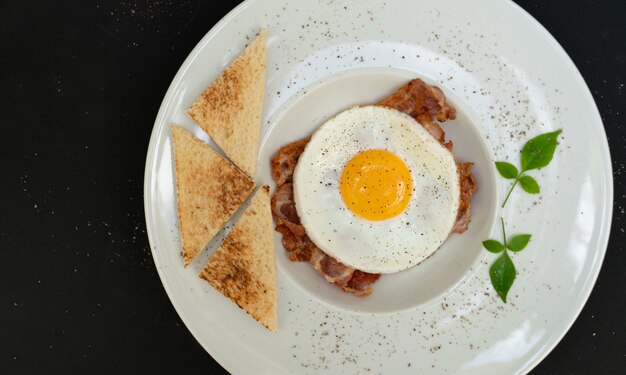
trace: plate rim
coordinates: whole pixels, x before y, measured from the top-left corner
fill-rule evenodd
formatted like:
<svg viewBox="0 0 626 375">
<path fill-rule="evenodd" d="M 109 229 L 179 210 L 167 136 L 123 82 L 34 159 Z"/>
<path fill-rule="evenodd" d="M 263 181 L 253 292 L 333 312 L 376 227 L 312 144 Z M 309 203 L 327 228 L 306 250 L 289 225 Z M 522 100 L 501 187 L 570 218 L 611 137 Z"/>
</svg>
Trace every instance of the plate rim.
<svg viewBox="0 0 626 375">
<path fill-rule="evenodd" d="M 185 313 L 181 304 L 177 302 L 175 295 L 165 280 L 161 265 L 155 253 L 156 246 L 153 232 L 155 216 L 151 207 L 153 201 L 151 187 L 156 174 L 153 173 L 155 161 L 154 157 L 157 146 L 157 140 L 166 127 L 160 127 L 166 112 L 173 103 L 174 94 L 181 82 L 182 77 L 204 47 L 224 26 L 247 8 L 260 0 L 244 0 L 225 15 L 203 36 L 189 53 L 174 76 L 159 107 L 150 136 L 146 157 L 144 173 L 144 214 L 147 234 L 153 259 L 162 285 L 175 310 L 193 337 L 213 359 L 229 373 L 233 373 L 234 363 L 224 357 L 218 358 L 213 355 L 213 346 L 200 340 L 198 333 L 190 328 L 190 319 Z M 600 274 L 608 246 L 612 224 L 612 216 L 614 200 L 614 181 L 610 178 L 604 184 L 604 200 L 605 204 L 602 208 L 604 215 L 600 214 L 601 222 L 601 230 L 598 236 L 600 253 L 596 258 L 594 267 L 584 282 L 585 290 L 581 301 L 571 319 L 566 325 L 566 329 L 562 330 L 550 344 L 543 347 L 541 351 L 534 356 L 515 372 L 519 374 L 527 374 L 546 358 L 562 340 L 576 321 L 588 301 Z M 527 20 L 544 35 L 546 40 L 564 63 L 576 81 L 577 85 L 584 90 L 584 100 L 594 105 L 591 115 L 601 125 L 600 129 L 594 129 L 601 141 L 600 156 L 603 160 L 609 176 L 613 176 L 613 166 L 606 131 L 598 107 L 584 78 L 573 61 L 556 39 L 542 24 L 523 8 L 512 0 L 504 0 L 511 10 Z"/>
<path fill-rule="evenodd" d="M 144 171 L 144 212 L 147 232 L 152 257 L 162 285 L 172 305 L 188 331 L 207 354 L 228 372 L 233 374 L 234 364 L 225 358 L 217 358 L 211 353 L 215 351 L 212 346 L 200 340 L 198 333 L 190 328 L 190 318 L 186 315 L 182 306 L 176 302 L 175 295 L 165 280 L 160 262 L 155 254 L 154 236 L 152 232 L 154 215 L 149 215 L 152 211 L 151 207 L 152 199 L 151 182 L 157 176 L 153 172 L 155 161 L 154 157 L 157 145 L 156 141 L 163 130 L 157 125 L 162 122 L 168 107 L 173 103 L 174 93 L 181 82 L 181 78 L 205 45 L 217 34 L 219 30 L 245 9 L 258 0 L 244 0 L 218 21 L 198 42 L 189 53 L 176 73 L 169 86 L 159 107 L 150 136 Z"/>
<path fill-rule="evenodd" d="M 585 284 L 587 287 L 582 300 L 571 319 L 567 324 L 567 328 L 558 334 L 556 339 L 549 345 L 545 347 L 541 354 L 537 355 L 522 368 L 517 372 L 520 374 L 526 374 L 533 370 L 540 363 L 554 350 L 570 330 L 580 315 L 588 300 L 600 274 L 608 246 L 612 224 L 612 216 L 614 201 L 614 185 L 612 180 L 605 182 L 605 199 L 606 205 L 602 207 L 605 212 L 602 225 L 602 234 L 598 236 L 600 245 L 599 248 L 601 253 L 595 270 L 591 271 L 592 275 L 591 281 L 588 277 Z M 554 36 L 535 18 L 528 12 L 512 0 L 505 0 L 512 8 L 513 11 L 517 11 L 520 15 L 528 19 L 532 24 L 546 35 L 546 39 L 550 44 L 555 52 L 560 56 L 583 89 L 584 89 L 586 100 L 593 104 L 594 111 L 591 115 L 601 124 L 600 130 L 596 129 L 594 131 L 600 133 L 603 146 L 601 152 L 609 176 L 613 176 L 613 169 L 609 146 L 605 128 L 597 105 L 587 83 L 574 62 Z"/>
</svg>

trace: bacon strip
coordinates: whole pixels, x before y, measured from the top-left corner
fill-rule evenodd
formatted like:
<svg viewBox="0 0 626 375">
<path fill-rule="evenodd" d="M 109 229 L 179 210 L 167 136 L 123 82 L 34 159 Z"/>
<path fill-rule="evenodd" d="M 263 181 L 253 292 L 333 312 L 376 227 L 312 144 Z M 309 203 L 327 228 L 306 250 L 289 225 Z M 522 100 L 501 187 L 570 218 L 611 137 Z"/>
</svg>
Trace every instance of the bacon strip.
<svg viewBox="0 0 626 375">
<path fill-rule="evenodd" d="M 300 225 L 299 216 L 298 218 L 293 195 L 293 187 L 291 182 L 279 185 L 276 191 L 272 197 L 272 210 L 274 217 L 280 221 L 284 221 L 287 220 Z"/>
<path fill-rule="evenodd" d="M 470 222 L 471 208 L 471 197 L 475 192 L 477 187 L 475 178 L 470 169 L 471 169 L 474 163 L 457 163 L 457 172 L 459 176 L 460 186 L 460 203 L 455 224 L 452 230 L 453 233 L 462 233 L 466 231 Z"/>
<path fill-rule="evenodd" d="M 456 118 L 456 113 L 454 108 L 446 104 L 446 100 L 442 91 L 437 87 L 429 85 L 417 77 L 411 81 L 406 85 L 402 87 L 395 93 L 379 102 L 378 105 L 393 108 L 407 114 L 416 119 L 421 115 L 427 115 L 431 120 L 434 118 L 441 122 Z"/>
<path fill-rule="evenodd" d="M 340 287 L 343 291 L 351 293 L 359 297 L 364 297 L 370 295 L 372 291 L 372 284 L 379 279 L 381 275 L 363 272 L 343 264 L 316 248 L 311 257 L 311 263 L 314 269 L 325 278 L 328 282 Z"/>
<path fill-rule="evenodd" d="M 278 186 L 291 181 L 299 157 L 310 140 L 310 136 L 306 138 L 289 144 L 283 147 L 279 150 L 274 158 L 272 158 L 271 163 L 272 178 Z"/>
<path fill-rule="evenodd" d="M 452 141 L 445 141 L 445 133 L 442 127 L 436 123 L 426 115 L 419 115 L 416 120 L 426 129 L 431 135 L 445 147 L 449 150 L 452 151 L 453 144 Z"/>
<path fill-rule="evenodd" d="M 300 222 L 295 207 L 295 203 L 293 195 L 293 187 L 291 183 L 286 183 L 279 186 L 271 199 L 272 212 L 277 224 L 275 229 L 283 235 L 282 244 L 289 253 L 290 260 L 295 261 L 308 261 L 311 256 L 310 246 L 313 245 Z"/>
<path fill-rule="evenodd" d="M 328 282 L 340 287 L 346 286 L 355 271 L 355 269 L 345 265 L 330 256 L 329 256 L 322 251 L 316 248 L 312 253 L 311 263 L 316 271 L 325 277 Z"/>
<path fill-rule="evenodd" d="M 358 296 L 366 296 L 370 294 L 372 289 L 371 285 L 377 281 L 381 276 L 380 274 L 374 274 L 357 270 L 353 273 L 352 277 L 346 287 L 349 289 L 344 288 L 345 291 L 348 291 Z"/>
<path fill-rule="evenodd" d="M 278 224 L 275 228 L 276 231 L 282 234 L 282 241 L 283 245 L 289 254 L 289 259 L 292 261 L 309 261 L 311 258 L 311 247 L 312 243 L 308 237 L 309 236 L 297 236 L 285 225 Z"/>
</svg>

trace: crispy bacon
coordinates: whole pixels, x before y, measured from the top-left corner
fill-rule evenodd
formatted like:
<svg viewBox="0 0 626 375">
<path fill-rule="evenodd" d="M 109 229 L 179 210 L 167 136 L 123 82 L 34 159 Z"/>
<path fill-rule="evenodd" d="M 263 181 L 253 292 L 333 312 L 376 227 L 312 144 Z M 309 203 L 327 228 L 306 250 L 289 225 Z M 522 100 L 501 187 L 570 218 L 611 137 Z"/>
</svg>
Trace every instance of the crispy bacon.
<svg viewBox="0 0 626 375">
<path fill-rule="evenodd" d="M 309 261 L 311 258 L 311 247 L 312 243 L 306 235 L 302 236 L 298 236 L 291 231 L 288 226 L 279 223 L 275 228 L 276 231 L 282 234 L 282 241 L 283 245 L 289 254 L 289 259 L 292 261 Z"/>
<path fill-rule="evenodd" d="M 352 277 L 345 287 L 350 288 L 350 292 L 358 296 L 366 296 L 371 294 L 372 289 L 371 285 L 379 279 L 381 275 L 363 272 L 359 270 L 357 270 L 353 273 Z"/>
<path fill-rule="evenodd" d="M 293 184 L 290 182 L 279 185 L 271 200 L 274 217 L 282 223 L 283 222 L 288 221 L 294 224 L 300 224 L 300 220 L 297 214 L 297 211 L 295 207 Z"/>
<path fill-rule="evenodd" d="M 312 251 L 311 263 L 318 273 L 325 277 L 327 281 L 339 287 L 346 286 L 355 270 L 355 269 L 345 265 L 330 256 L 329 256 L 319 249 L 317 247 L 316 250 Z"/>
<path fill-rule="evenodd" d="M 271 167 L 272 177 L 276 184 L 278 186 L 291 181 L 299 157 L 310 140 L 310 136 L 299 141 L 291 143 L 281 148 L 276 155 L 271 161 Z"/>
<path fill-rule="evenodd" d="M 460 186 L 460 202 L 456 220 L 452 232 L 455 233 L 462 233 L 466 231 L 470 222 L 471 206 L 471 197 L 476 190 L 476 183 L 475 178 L 470 169 L 471 169 L 474 163 L 457 163 L 457 171 L 459 176 Z"/>
<path fill-rule="evenodd" d="M 341 288 L 343 291 L 351 293 L 359 297 L 364 297 L 370 295 L 372 291 L 372 284 L 378 280 L 381 275 L 364 272 L 345 265 L 341 263 L 317 248 L 312 253 L 310 262 L 314 269 L 329 282 Z"/>
<path fill-rule="evenodd" d="M 442 127 L 436 123 L 426 115 L 418 115 L 417 120 L 420 124 L 426 130 L 438 141 L 451 152 L 453 145 L 452 141 L 445 141 L 445 133 Z"/>
<path fill-rule="evenodd" d="M 292 183 L 285 183 L 278 187 L 271 200 L 272 212 L 277 224 L 275 229 L 283 235 L 283 245 L 290 254 L 291 261 L 309 261 L 311 253 L 308 245 L 312 244 L 300 222 L 295 206 L 293 195 L 293 187 Z"/>
<path fill-rule="evenodd" d="M 445 141 L 445 133 L 442 127 L 434 122 L 428 115 L 424 114 L 417 116 L 416 120 L 438 141 L 443 144 Z"/>
<path fill-rule="evenodd" d="M 421 115 L 427 115 L 431 120 L 435 117 L 438 121 L 443 122 L 449 119 L 456 119 L 456 113 L 454 108 L 446 104 L 445 96 L 441 90 L 437 87 L 429 85 L 417 77 L 411 81 L 393 94 L 379 102 L 378 105 L 384 106 L 396 109 L 407 114 L 416 119 Z"/>
</svg>

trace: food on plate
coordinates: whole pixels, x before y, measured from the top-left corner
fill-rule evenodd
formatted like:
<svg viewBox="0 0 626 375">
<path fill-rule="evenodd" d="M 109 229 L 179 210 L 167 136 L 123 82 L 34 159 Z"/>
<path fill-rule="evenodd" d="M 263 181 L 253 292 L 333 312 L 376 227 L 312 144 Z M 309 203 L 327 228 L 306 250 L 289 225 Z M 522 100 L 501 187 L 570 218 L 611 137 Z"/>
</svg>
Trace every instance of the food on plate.
<svg viewBox="0 0 626 375">
<path fill-rule="evenodd" d="M 277 300 L 274 241 L 270 204 L 269 187 L 265 186 L 257 191 L 251 199 L 251 202 L 217 251 L 209 260 L 202 270 L 199 276 L 236 304 L 269 330 L 273 332 L 277 331 Z"/>
<path fill-rule="evenodd" d="M 266 62 L 266 54 L 265 49 L 267 38 L 267 32 L 263 29 L 256 38 L 215 80 L 194 102 L 187 112 L 216 143 L 233 162 L 250 177 L 255 176 L 262 113 L 263 109 Z"/>
<path fill-rule="evenodd" d="M 232 162 L 223 157 L 211 147 L 178 126 L 173 127 L 173 142 L 175 154 L 179 217 L 184 265 L 189 265 L 193 259 L 231 218 L 253 190 L 264 98 L 267 32 L 262 29 L 259 34 L 193 103 L 187 112 L 223 151 Z M 274 246 L 269 191 L 269 187 L 264 187 L 254 194 L 249 205 L 216 252 L 205 265 L 199 276 L 235 303 L 271 331 L 277 331 L 277 300 Z"/>
<path fill-rule="evenodd" d="M 451 232 L 460 234 L 465 232 L 470 222 L 471 206 L 471 197 L 476 190 L 476 182 L 471 170 L 473 163 L 468 162 L 464 163 L 457 163 L 461 194 L 459 207 L 454 227 Z"/>
<path fill-rule="evenodd" d="M 448 236 L 454 224 L 459 205 L 460 194 L 456 163 L 451 153 L 434 138 L 410 116 L 394 109 L 378 106 L 354 107 L 340 113 L 317 129 L 300 157 L 293 176 L 294 200 L 297 213 L 308 236 L 321 250 L 343 264 L 368 273 L 393 273 L 405 270 L 419 263 L 435 252 Z"/>
<path fill-rule="evenodd" d="M 178 213 L 181 237 L 183 261 L 185 266 L 189 265 L 195 256 L 200 252 L 225 224 L 250 194 L 254 188 L 254 182 L 245 174 L 205 143 L 181 127 L 173 125 L 172 130 L 176 177 L 178 205 Z"/>
<path fill-rule="evenodd" d="M 471 171 L 472 163 L 457 163 L 452 154 L 452 142 L 446 141 L 443 129 L 435 122 L 456 118 L 455 109 L 448 105 L 441 90 L 415 79 L 375 106 L 356 107 L 340 113 L 323 125 L 311 137 L 283 146 L 271 160 L 272 175 L 277 187 L 272 199 L 272 208 L 277 230 L 283 237 L 282 242 L 292 261 L 308 261 L 327 281 L 356 296 L 368 296 L 381 273 L 397 272 L 414 266 L 433 254 L 451 232 L 462 233 L 468 228 L 471 210 L 471 197 L 477 187 Z"/>
</svg>

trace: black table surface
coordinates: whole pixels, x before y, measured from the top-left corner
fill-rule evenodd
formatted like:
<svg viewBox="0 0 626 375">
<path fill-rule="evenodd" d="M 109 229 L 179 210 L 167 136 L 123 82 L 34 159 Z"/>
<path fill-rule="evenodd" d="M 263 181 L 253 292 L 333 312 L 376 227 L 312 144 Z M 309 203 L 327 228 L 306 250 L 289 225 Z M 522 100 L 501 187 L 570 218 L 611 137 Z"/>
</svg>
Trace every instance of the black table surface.
<svg viewBox="0 0 626 375">
<path fill-rule="evenodd" d="M 143 212 L 143 174 L 147 148 L 155 116 L 170 82 L 188 53 L 206 32 L 239 1 L 204 2 L 192 1 L 33 1 L 4 1 L 0 9 L 0 55 L 1 61 L 0 206 L 6 214 L 0 215 L 0 373 L 192 373 L 226 373 L 194 339 L 174 310 L 160 282 L 150 252 Z M 611 238 L 602 270 L 589 301 L 565 338 L 532 374 L 626 374 L 626 255 L 623 250 L 625 193 L 624 185 L 626 94 L 626 12 L 622 0 L 545 1 L 519 0 L 519 4 L 542 23 L 564 47 L 582 73 L 599 107 L 611 147 L 615 181 L 615 203 Z"/>
</svg>

